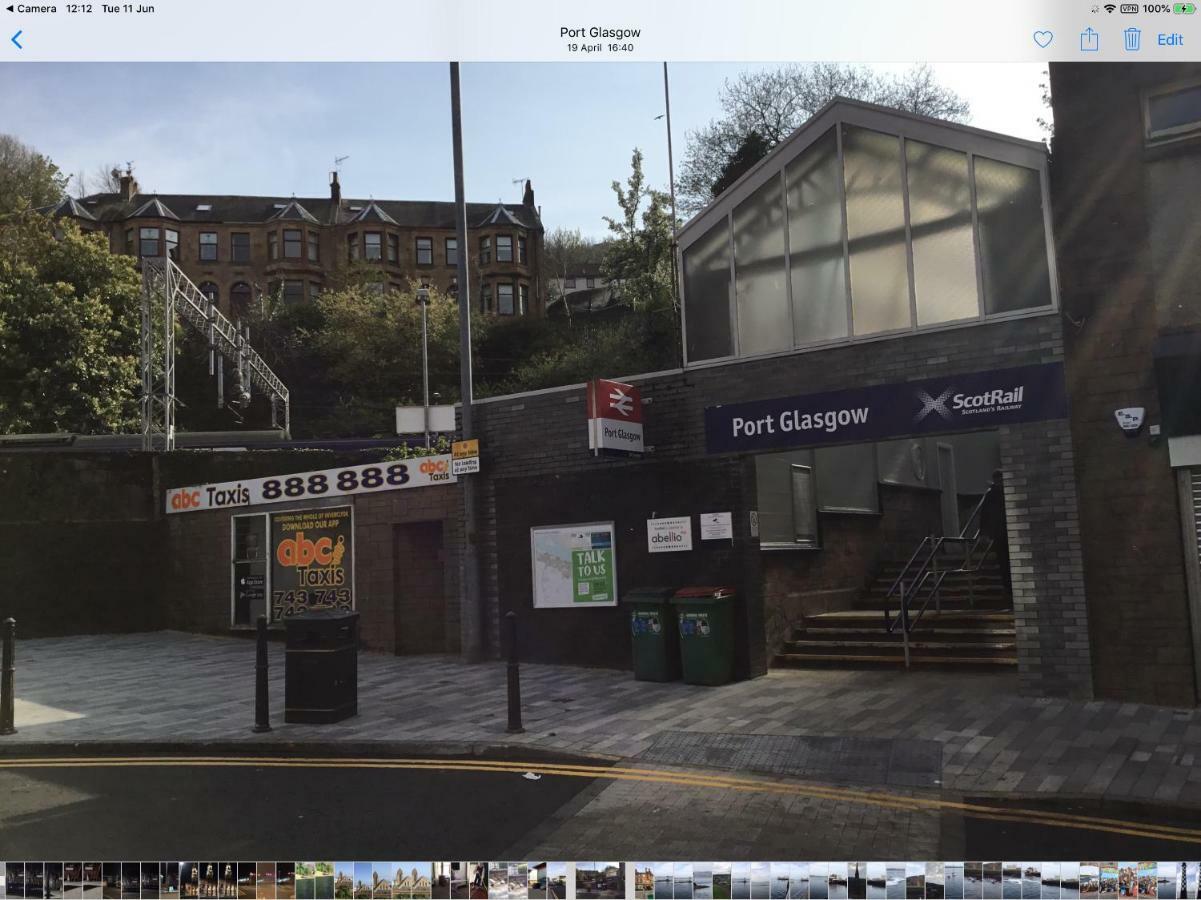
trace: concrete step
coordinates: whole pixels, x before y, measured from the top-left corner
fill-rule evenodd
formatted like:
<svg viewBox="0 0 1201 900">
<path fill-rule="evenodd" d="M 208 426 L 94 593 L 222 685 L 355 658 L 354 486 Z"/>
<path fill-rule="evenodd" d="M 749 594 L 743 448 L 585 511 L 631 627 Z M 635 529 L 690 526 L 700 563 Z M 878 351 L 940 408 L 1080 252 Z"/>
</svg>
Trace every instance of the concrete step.
<svg viewBox="0 0 1201 900">
<path fill-rule="evenodd" d="M 796 639 L 786 642 L 781 653 L 808 653 L 824 655 L 903 655 L 903 644 L 901 640 L 884 639 L 882 635 L 880 640 L 855 640 L 851 641 Z M 934 656 L 1013 656 L 1016 652 L 1016 641 L 1001 641 L 951 642 L 911 635 L 910 653 Z"/>
<path fill-rule="evenodd" d="M 900 632 L 887 633 L 878 622 L 875 627 L 858 628 L 834 626 L 795 629 L 791 637 L 794 641 L 809 641 L 831 643 L 852 642 L 873 642 L 878 641 L 901 643 Z M 911 640 L 936 641 L 966 645 L 989 641 L 1016 641 L 1016 631 L 1013 627 L 979 628 L 925 628 L 924 622 L 911 632 Z"/>
<path fill-rule="evenodd" d="M 777 654 L 772 665 L 777 667 L 796 668 L 900 668 L 904 666 L 903 656 L 868 654 L 827 655 L 797 652 Z M 1017 667 L 1016 657 L 990 657 L 950 656 L 938 657 L 915 655 L 910 660 L 911 667 L 931 669 L 1009 670 Z"/>
<path fill-rule="evenodd" d="M 1001 608 L 985 608 L 969 610 L 945 610 L 941 613 L 931 610 L 923 616 L 919 627 L 928 628 L 954 627 L 959 628 L 977 628 L 1014 627 L 1013 610 Z M 868 628 L 883 627 L 883 612 L 871 609 L 854 609 L 821 614 L 805 619 L 805 627 L 810 629 L 830 627 Z M 895 604 L 892 610 L 895 616 L 896 610 Z"/>
</svg>

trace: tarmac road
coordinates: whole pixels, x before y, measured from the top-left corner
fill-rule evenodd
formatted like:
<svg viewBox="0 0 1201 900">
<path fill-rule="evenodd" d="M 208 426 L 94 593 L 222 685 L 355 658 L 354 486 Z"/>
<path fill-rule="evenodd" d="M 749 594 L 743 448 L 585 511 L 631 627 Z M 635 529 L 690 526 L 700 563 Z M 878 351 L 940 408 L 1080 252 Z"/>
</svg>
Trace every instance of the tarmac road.
<svg viewBox="0 0 1201 900">
<path fill-rule="evenodd" d="M 1146 807 L 954 797 L 932 792 L 899 793 L 717 771 L 590 761 L 545 755 L 525 761 L 511 757 L 432 758 L 275 756 L 261 757 L 212 753 L 206 756 L 0 757 L 0 842 L 7 859 L 178 859 L 196 857 L 251 859 L 619 859 L 997 859 L 1194 858 L 1201 845 L 1201 814 Z M 772 827 L 750 832 L 746 823 L 769 820 L 777 809 Z"/>
</svg>

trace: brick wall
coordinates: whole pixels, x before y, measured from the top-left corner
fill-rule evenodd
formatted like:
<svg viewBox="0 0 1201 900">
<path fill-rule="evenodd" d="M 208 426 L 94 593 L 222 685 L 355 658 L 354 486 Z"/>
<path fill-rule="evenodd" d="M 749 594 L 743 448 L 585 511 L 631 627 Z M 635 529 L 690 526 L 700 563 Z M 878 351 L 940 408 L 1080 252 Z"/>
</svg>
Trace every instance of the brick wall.
<svg viewBox="0 0 1201 900">
<path fill-rule="evenodd" d="M 1125 406 L 1145 406 L 1150 424 L 1160 420 L 1150 349 L 1162 325 L 1177 325 L 1184 314 L 1178 304 L 1161 297 L 1157 317 L 1157 294 L 1183 286 L 1176 281 L 1196 260 L 1195 231 L 1173 250 L 1161 239 L 1158 252 L 1175 260 L 1157 275 L 1149 225 L 1161 212 L 1151 193 L 1153 168 L 1172 161 L 1182 149 L 1147 149 L 1143 143 L 1141 90 L 1201 74 L 1201 65 L 1115 64 L 1096 66 L 1057 64 L 1050 66 L 1056 125 L 1052 177 L 1063 306 L 1074 324 L 1066 326 L 1067 369 L 1072 400 L 1071 421 L 1082 523 L 1082 541 L 1096 691 L 1101 697 L 1190 706 L 1197 702 L 1176 484 L 1164 446 L 1126 438 L 1117 428 L 1113 411 Z M 1196 193 L 1197 182 L 1177 186 L 1177 192 Z M 1196 281 L 1187 286 L 1196 312 Z"/>
<path fill-rule="evenodd" d="M 637 476 L 638 470 L 685 462 L 739 457 L 709 457 L 704 450 L 703 411 L 707 406 L 1064 360 L 1060 315 L 1052 314 L 903 336 L 745 362 L 652 375 L 636 379 L 643 392 L 646 442 L 651 449 L 645 459 L 595 458 L 588 452 L 583 385 L 493 399 L 477 404 L 477 432 L 482 444 L 481 525 L 482 588 L 489 647 L 496 653 L 500 610 L 526 603 L 529 588 L 515 562 L 497 553 L 510 499 L 499 487 L 506 478 L 525 478 L 552 491 L 560 478 L 587 474 L 598 480 Z M 1075 633 L 1053 634 L 1062 622 L 1056 619 L 1041 625 L 1040 640 L 1018 656 L 1027 690 L 1048 694 L 1081 694 L 1080 672 L 1088 669 L 1075 657 L 1060 666 L 1037 655 L 1068 644 Z M 1059 546 L 1059 521 L 1040 516 L 1030 521 L 1030 540 L 1057 549 L 1037 559 L 1041 579 L 1031 589 L 1027 603 L 1057 605 L 1060 582 L 1044 577 L 1058 571 L 1079 578 L 1079 547 Z M 742 557 L 745 598 L 761 630 L 764 615 L 763 568 L 749 552 Z M 1050 441 L 1026 448 L 1026 463 L 1051 468 L 1073 464 L 1072 449 Z M 698 513 L 710 509 L 711 486 L 698 482 L 681 512 Z M 739 471 L 743 502 L 754 497 L 753 465 L 743 465 Z M 1033 425 L 1029 433 L 1052 433 L 1066 422 Z M 1020 513 L 1027 500 L 1015 498 L 1010 513 Z M 757 632 L 753 638 L 760 647 L 763 637 Z M 1055 490 L 1067 489 L 1051 478 Z M 587 520 L 572 514 L 566 521 Z"/>
</svg>

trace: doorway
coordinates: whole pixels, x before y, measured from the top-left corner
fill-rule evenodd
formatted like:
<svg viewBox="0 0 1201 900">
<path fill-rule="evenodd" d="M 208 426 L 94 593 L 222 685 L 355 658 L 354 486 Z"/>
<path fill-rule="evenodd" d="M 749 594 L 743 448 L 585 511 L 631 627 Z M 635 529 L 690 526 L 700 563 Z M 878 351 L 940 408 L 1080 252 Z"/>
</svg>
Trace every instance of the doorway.
<svg viewBox="0 0 1201 900">
<path fill-rule="evenodd" d="M 941 505 L 942 532 L 944 536 L 958 536 L 961 530 L 960 525 L 958 490 L 958 481 L 956 471 L 954 447 L 948 443 L 938 442 L 937 447 L 937 456 Z"/>
<path fill-rule="evenodd" d="M 395 525 L 393 529 L 393 597 L 395 632 L 395 650 L 396 654 L 443 653 L 447 651 L 446 629 L 445 558 L 442 521 L 428 521 Z"/>
</svg>

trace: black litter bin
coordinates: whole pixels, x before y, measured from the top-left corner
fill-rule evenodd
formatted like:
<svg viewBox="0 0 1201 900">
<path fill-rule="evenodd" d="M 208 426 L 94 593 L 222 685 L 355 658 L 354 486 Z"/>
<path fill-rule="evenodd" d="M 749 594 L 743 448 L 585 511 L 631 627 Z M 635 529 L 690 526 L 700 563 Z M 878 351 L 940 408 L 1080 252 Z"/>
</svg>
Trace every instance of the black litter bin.
<svg viewBox="0 0 1201 900">
<path fill-rule="evenodd" d="M 326 610 L 304 613 L 286 618 L 285 683 L 285 723 L 332 723 L 357 715 L 357 678 L 358 612 L 342 610 Z"/>
<path fill-rule="evenodd" d="M 733 680 L 734 644 L 734 627 L 732 604 L 735 590 L 727 587 L 690 587 L 677 591 L 672 600 L 677 616 L 682 664 L 683 679 L 686 683 L 702 685 L 721 685 Z"/>
<path fill-rule="evenodd" d="M 622 598 L 622 604 L 629 607 L 633 649 L 634 674 L 637 680 L 664 682 L 679 679 L 681 672 L 679 638 L 670 604 L 675 588 L 645 587 L 629 591 Z"/>
</svg>

